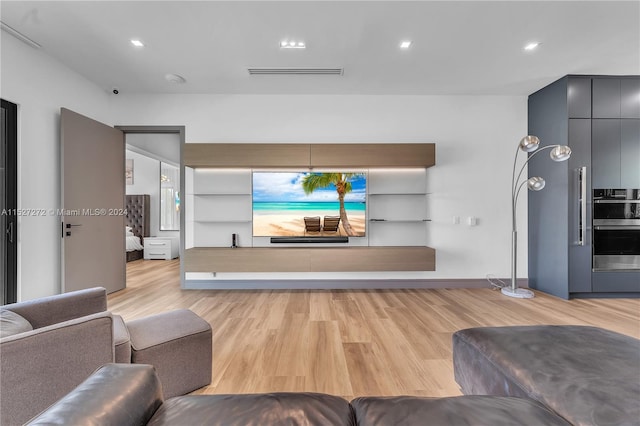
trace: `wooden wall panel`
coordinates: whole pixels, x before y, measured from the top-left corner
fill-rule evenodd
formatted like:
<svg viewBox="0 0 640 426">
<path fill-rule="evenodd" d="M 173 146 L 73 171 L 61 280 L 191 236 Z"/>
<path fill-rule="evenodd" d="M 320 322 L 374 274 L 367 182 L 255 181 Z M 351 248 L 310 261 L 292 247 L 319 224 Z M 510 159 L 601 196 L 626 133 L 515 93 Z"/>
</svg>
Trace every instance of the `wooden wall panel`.
<svg viewBox="0 0 640 426">
<path fill-rule="evenodd" d="M 435 165 L 435 144 L 386 144 L 311 144 L 311 167 L 430 167 Z"/>
<path fill-rule="evenodd" d="M 193 248 L 184 251 L 185 272 L 309 272 L 309 258 L 308 253 L 304 251 L 288 250 L 284 248 L 273 249 L 269 248 Z"/>
<path fill-rule="evenodd" d="M 281 248 L 195 248 L 184 251 L 185 272 L 359 272 L 382 271 L 435 271 L 435 249 L 428 247 L 333 247 L 327 248 L 317 247 L 285 247 Z"/>
<path fill-rule="evenodd" d="M 243 144 L 187 143 L 184 147 L 184 161 L 186 166 L 193 167 L 241 167 L 245 168 L 278 167 L 355 167 L 361 168 L 380 167 L 430 167 L 435 165 L 435 143 L 406 144 L 382 143 L 378 144 Z"/>
<path fill-rule="evenodd" d="M 239 167 L 248 168 L 271 167 L 309 167 L 309 144 L 303 144 L 226 144 L 208 143 L 204 144 L 194 143 L 186 143 L 184 147 L 184 164 L 189 167 Z"/>
</svg>

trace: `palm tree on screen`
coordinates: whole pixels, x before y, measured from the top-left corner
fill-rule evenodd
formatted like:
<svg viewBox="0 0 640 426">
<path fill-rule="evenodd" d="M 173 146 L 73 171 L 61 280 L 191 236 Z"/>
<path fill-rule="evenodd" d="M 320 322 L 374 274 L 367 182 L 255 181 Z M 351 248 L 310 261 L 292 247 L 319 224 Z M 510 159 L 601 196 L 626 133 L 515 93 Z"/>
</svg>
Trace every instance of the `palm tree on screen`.
<svg viewBox="0 0 640 426">
<path fill-rule="evenodd" d="M 316 189 L 325 188 L 334 185 L 338 194 L 340 219 L 341 219 L 343 229 L 348 236 L 355 236 L 356 234 L 350 225 L 344 203 L 345 195 L 352 190 L 351 178 L 363 175 L 360 173 L 311 173 L 303 177 L 302 184 L 303 189 L 306 195 L 313 193 Z"/>
</svg>

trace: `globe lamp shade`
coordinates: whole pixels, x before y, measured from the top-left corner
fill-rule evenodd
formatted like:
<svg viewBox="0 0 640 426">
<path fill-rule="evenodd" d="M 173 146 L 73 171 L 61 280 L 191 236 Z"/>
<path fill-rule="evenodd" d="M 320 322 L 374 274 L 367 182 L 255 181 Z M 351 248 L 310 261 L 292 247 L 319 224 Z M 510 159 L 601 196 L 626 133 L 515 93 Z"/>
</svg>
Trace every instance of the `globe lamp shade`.
<svg viewBox="0 0 640 426">
<path fill-rule="evenodd" d="M 540 142 L 539 138 L 535 136 L 529 135 L 522 138 L 519 145 L 520 149 L 525 152 L 532 152 L 538 149 Z"/>
<path fill-rule="evenodd" d="M 545 181 L 542 177 L 532 177 L 527 180 L 527 185 L 528 189 L 534 191 L 538 191 L 542 190 L 545 186 L 546 182 Z"/>
<path fill-rule="evenodd" d="M 553 161 L 560 162 L 565 161 L 569 159 L 571 154 L 571 150 L 569 146 L 556 146 L 556 147 L 552 149 L 550 153 L 550 157 Z"/>
</svg>

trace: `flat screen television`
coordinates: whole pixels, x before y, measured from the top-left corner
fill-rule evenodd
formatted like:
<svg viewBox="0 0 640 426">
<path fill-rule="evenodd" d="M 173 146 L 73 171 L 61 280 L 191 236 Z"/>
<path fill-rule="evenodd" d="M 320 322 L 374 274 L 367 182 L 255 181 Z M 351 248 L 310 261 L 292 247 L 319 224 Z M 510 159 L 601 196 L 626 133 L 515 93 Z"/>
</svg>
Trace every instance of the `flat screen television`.
<svg viewBox="0 0 640 426">
<path fill-rule="evenodd" d="M 261 172 L 252 173 L 253 237 L 306 237 L 321 236 L 364 237 L 366 233 L 366 174 L 362 172 Z"/>
</svg>

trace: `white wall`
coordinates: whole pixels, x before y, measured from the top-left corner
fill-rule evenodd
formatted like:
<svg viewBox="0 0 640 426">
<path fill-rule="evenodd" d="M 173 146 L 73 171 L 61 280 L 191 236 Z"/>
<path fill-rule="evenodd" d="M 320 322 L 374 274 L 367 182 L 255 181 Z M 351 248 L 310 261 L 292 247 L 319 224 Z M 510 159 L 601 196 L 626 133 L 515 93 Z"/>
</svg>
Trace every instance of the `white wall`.
<svg viewBox="0 0 640 426">
<path fill-rule="evenodd" d="M 109 103 L 107 93 L 81 76 L 40 51 L 30 47 L 1 31 L 1 56 L 0 97 L 18 105 L 18 209 L 60 209 L 60 173 L 59 126 L 60 108 L 65 107 L 105 123 L 111 124 Z M 60 217 L 48 215 L 43 217 L 18 217 L 18 300 L 25 300 L 59 293 L 61 286 Z"/>
<path fill-rule="evenodd" d="M 527 132 L 527 97 L 455 96 L 418 96 L 254 95 L 219 96 L 215 95 L 132 95 L 122 94 L 113 100 L 114 123 L 125 125 L 186 125 L 186 143 L 229 142 L 283 142 L 312 143 L 335 142 L 436 142 L 436 166 L 427 170 L 428 189 L 431 193 L 429 244 L 437 250 L 436 272 L 420 273 L 423 278 L 483 278 L 488 272 L 504 278 L 510 276 L 510 184 L 512 165 L 517 143 Z M 526 198 L 522 197 L 519 207 L 519 277 L 527 277 L 526 252 Z M 468 227 L 465 220 L 469 215 L 478 218 L 478 226 Z M 461 216 L 461 223 L 455 226 L 451 220 L 454 215 Z"/>
<path fill-rule="evenodd" d="M 126 185 L 126 194 L 150 194 L 150 236 L 180 237 L 180 231 L 160 231 L 159 227 L 160 221 L 159 201 L 160 185 L 160 161 L 132 151 L 126 150 L 126 159 L 133 159 L 134 163 L 134 181 L 133 185 Z"/>
<path fill-rule="evenodd" d="M 59 108 L 65 107 L 108 124 L 131 125 L 186 125 L 186 142 L 435 142 L 437 146 L 437 165 L 428 171 L 429 188 L 432 194 L 430 244 L 437 249 L 437 271 L 423 274 L 427 278 L 477 278 L 489 273 L 509 277 L 510 232 L 509 227 L 509 190 L 511 167 L 516 144 L 526 132 L 526 97 L 422 96 L 305 96 L 126 95 L 113 96 L 41 52 L 23 44 L 5 33 L 1 33 L 1 55 L 0 96 L 19 105 L 19 208 L 60 208 L 59 165 Z M 21 217 L 19 221 L 19 300 L 25 300 L 60 292 L 60 223 L 58 217 Z M 519 276 L 526 277 L 526 197 L 519 206 L 520 241 Z M 453 225 L 450 218 L 455 215 L 479 217 L 479 226 Z"/>
<path fill-rule="evenodd" d="M 172 164 L 176 166 L 180 166 L 180 139 L 178 134 L 172 133 L 128 133 L 125 137 L 128 149 L 132 149 L 138 153 L 146 155 L 151 158 Z"/>
</svg>

